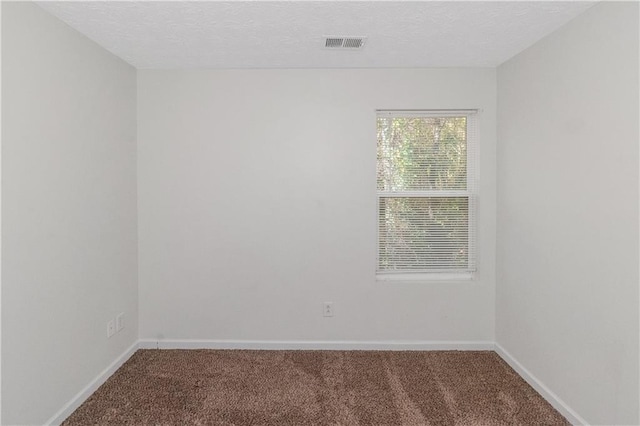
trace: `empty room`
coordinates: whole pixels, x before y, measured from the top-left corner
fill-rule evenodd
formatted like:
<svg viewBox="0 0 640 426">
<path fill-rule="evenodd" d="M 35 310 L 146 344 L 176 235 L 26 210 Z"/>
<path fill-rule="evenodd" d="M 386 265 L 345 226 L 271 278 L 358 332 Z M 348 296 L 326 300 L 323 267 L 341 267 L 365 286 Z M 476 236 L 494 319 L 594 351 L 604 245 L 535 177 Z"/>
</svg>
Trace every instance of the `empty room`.
<svg viewBox="0 0 640 426">
<path fill-rule="evenodd" d="M 430 1 L 2 1 L 1 6 L 1 425 L 568 425 L 640 425 L 640 6 L 638 2 Z"/>
</svg>

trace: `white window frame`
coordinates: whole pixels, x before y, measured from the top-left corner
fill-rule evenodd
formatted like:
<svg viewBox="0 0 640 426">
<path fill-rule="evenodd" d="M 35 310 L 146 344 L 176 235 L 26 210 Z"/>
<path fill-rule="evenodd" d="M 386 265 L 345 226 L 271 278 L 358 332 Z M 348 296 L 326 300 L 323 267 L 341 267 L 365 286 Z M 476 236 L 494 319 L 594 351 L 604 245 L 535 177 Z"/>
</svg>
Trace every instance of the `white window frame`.
<svg viewBox="0 0 640 426">
<path fill-rule="evenodd" d="M 453 109 L 449 110 L 376 110 L 376 127 L 378 117 L 410 117 L 458 117 L 465 116 L 467 120 L 467 190 L 431 191 L 403 191 L 399 192 L 383 191 L 376 190 L 377 197 L 376 208 L 376 281 L 383 281 L 467 281 L 476 279 L 477 267 L 477 221 L 478 155 L 479 141 L 478 130 L 478 109 Z M 469 247 L 469 267 L 465 270 L 459 270 L 445 271 L 441 270 L 427 271 L 415 271 L 409 270 L 401 271 L 384 271 L 379 269 L 380 239 L 380 228 L 379 223 L 380 199 L 390 197 L 467 197 L 469 205 L 468 235 Z"/>
</svg>

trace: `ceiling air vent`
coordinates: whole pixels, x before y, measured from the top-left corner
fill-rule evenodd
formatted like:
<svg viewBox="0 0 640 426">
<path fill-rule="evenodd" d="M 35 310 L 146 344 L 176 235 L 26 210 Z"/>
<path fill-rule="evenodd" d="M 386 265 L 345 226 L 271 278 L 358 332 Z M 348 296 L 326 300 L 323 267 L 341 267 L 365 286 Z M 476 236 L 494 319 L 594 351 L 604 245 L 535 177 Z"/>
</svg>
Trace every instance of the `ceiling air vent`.
<svg viewBox="0 0 640 426">
<path fill-rule="evenodd" d="M 364 45 L 367 37 L 341 36 L 325 36 L 325 48 L 332 49 L 361 49 Z"/>
</svg>

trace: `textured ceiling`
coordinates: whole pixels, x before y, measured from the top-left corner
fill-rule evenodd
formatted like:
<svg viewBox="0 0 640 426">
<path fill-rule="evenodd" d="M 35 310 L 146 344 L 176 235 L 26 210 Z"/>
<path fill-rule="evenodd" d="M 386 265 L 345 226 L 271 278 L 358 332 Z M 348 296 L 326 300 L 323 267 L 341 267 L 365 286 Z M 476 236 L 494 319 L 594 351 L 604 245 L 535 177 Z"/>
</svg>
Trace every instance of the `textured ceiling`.
<svg viewBox="0 0 640 426">
<path fill-rule="evenodd" d="M 125 2 L 82 1 L 78 2 L 44 2 L 37 4 L 137 68 L 170 69 L 183 68 L 356 68 L 423 67 L 494 67 L 518 53 L 587 9 L 594 2 L 489 2 L 329 1 L 297 1 L 155 2 L 149 1 Z M 358 51 L 334 51 L 323 48 L 324 35 L 351 35 L 368 37 L 365 47 Z"/>
</svg>

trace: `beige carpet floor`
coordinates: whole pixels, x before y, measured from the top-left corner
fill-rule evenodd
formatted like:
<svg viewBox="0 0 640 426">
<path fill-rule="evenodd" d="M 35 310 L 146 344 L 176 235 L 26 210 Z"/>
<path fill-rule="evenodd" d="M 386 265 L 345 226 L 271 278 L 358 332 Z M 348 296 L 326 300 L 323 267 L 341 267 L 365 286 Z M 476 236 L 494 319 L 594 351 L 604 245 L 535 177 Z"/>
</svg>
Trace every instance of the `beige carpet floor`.
<svg viewBox="0 0 640 426">
<path fill-rule="evenodd" d="M 495 353 L 490 351 L 379 352 L 375 351 L 269 351 L 213 350 L 139 350 L 101 387 L 65 421 L 64 425 L 363 425 L 564 425 L 570 424 L 538 394 Z"/>
</svg>

